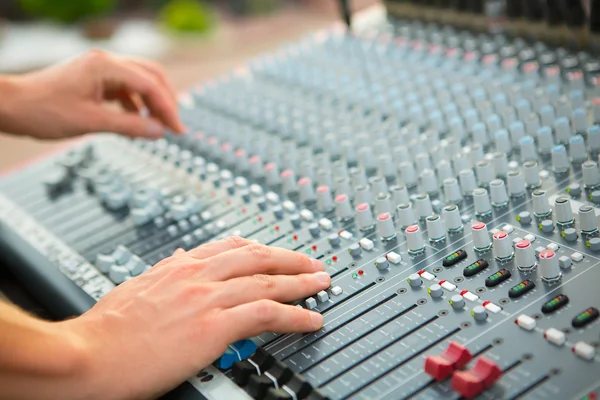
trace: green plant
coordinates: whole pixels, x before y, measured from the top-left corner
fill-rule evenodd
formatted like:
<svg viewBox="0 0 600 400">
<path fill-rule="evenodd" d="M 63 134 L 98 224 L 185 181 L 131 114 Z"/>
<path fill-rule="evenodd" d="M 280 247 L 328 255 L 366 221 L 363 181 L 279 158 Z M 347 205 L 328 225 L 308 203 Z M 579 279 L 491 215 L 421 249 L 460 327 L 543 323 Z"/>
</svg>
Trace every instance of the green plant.
<svg viewBox="0 0 600 400">
<path fill-rule="evenodd" d="M 201 33 L 209 31 L 215 24 L 215 17 L 213 9 L 203 2 L 196 0 L 171 0 L 161 9 L 160 16 L 162 22 L 168 29 L 181 32 L 199 32 Z"/>
<path fill-rule="evenodd" d="M 111 12 L 117 6 L 117 0 L 54 0 L 50 1 L 46 0 L 19 0 L 22 8 L 26 14 L 36 17 L 49 19 L 63 23 L 72 23 L 98 16 Z"/>
</svg>

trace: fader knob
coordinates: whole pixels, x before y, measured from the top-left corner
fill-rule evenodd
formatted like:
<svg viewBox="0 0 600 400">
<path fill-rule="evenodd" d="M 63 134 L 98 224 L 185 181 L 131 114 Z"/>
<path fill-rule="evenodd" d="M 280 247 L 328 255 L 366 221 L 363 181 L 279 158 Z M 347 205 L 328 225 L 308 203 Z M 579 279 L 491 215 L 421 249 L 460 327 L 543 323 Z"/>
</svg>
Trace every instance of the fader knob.
<svg viewBox="0 0 600 400">
<path fill-rule="evenodd" d="M 522 240 L 517 242 L 515 246 L 515 262 L 518 269 L 523 271 L 527 271 L 531 270 L 536 267 L 536 260 L 534 250 L 532 244 L 527 240 Z"/>
<path fill-rule="evenodd" d="M 426 220 L 426 226 L 429 237 L 429 242 L 436 243 L 445 240 L 445 232 L 444 225 L 440 216 L 436 214 L 427 216 Z"/>
<path fill-rule="evenodd" d="M 352 219 L 354 217 L 352 208 L 348 196 L 345 194 L 338 194 L 335 199 L 336 215 L 340 220 L 345 221 Z"/>
<path fill-rule="evenodd" d="M 599 185 L 600 185 L 600 174 L 597 163 L 594 161 L 585 161 L 582 165 L 583 180 L 585 187 L 589 189 L 593 189 Z"/>
<path fill-rule="evenodd" d="M 95 265 L 97 269 L 101 272 L 105 274 L 109 272 L 110 268 L 115 262 L 114 258 L 111 256 L 102 254 L 98 254 L 96 260 Z"/>
<path fill-rule="evenodd" d="M 124 282 L 129 278 L 131 277 L 129 271 L 125 266 L 113 265 L 110 269 L 108 274 L 110 279 L 116 284 L 120 284 Z"/>
<path fill-rule="evenodd" d="M 579 216 L 579 227 L 583 235 L 587 235 L 589 236 L 598 233 L 598 222 L 595 211 L 594 207 L 587 205 L 581 205 L 578 212 Z"/>
<path fill-rule="evenodd" d="M 560 270 L 558 256 L 551 250 L 543 250 L 539 255 L 540 271 L 542 280 L 546 282 L 555 282 L 559 280 L 563 276 Z"/>
<path fill-rule="evenodd" d="M 508 190 L 510 197 L 521 197 L 525 195 L 525 177 L 521 172 L 517 170 L 518 171 L 510 171 L 507 176 L 507 180 Z"/>
<path fill-rule="evenodd" d="M 555 210 L 556 220 L 558 224 L 563 225 L 571 225 L 574 221 L 573 214 L 570 201 L 567 197 L 562 196 L 555 199 Z"/>
<path fill-rule="evenodd" d="M 443 208 L 443 217 L 446 229 L 449 234 L 453 234 L 455 233 L 462 232 L 464 228 L 463 227 L 462 220 L 460 215 L 459 208 L 455 205 L 448 205 Z"/>
<path fill-rule="evenodd" d="M 542 219 L 550 215 L 551 210 L 546 190 L 538 190 L 540 189 L 532 191 L 532 197 L 534 214 L 537 218 Z"/>
<path fill-rule="evenodd" d="M 491 248 L 492 244 L 486 224 L 482 222 L 475 222 L 472 226 L 472 231 L 473 243 L 474 249 L 481 252 L 489 250 Z"/>
<path fill-rule="evenodd" d="M 122 245 L 118 245 L 112 254 L 112 257 L 117 265 L 123 265 L 128 261 L 129 261 L 132 256 L 132 254 L 128 248 Z"/>
<path fill-rule="evenodd" d="M 478 188 L 473 191 L 473 198 L 475 209 L 475 213 L 479 218 L 483 218 L 491 215 L 492 211 L 491 205 L 487 190 L 482 188 Z"/>
<path fill-rule="evenodd" d="M 507 233 L 503 231 L 499 231 L 493 234 L 493 245 L 495 258 L 500 261 L 504 261 L 512 259 L 513 255 L 512 244 L 509 238 Z"/>
<path fill-rule="evenodd" d="M 424 219 L 428 216 L 433 214 L 433 210 L 429 196 L 427 193 L 419 195 L 415 197 L 415 207 L 418 215 L 420 219 Z"/>
<path fill-rule="evenodd" d="M 356 215 L 356 221 L 358 229 L 362 231 L 368 230 L 374 227 L 375 223 L 373 217 L 370 207 L 368 203 L 360 203 L 355 207 Z"/>
<path fill-rule="evenodd" d="M 490 184 L 490 190 L 491 204 L 495 207 L 503 207 L 507 205 L 509 200 L 504 182 L 500 179 L 494 179 Z"/>
<path fill-rule="evenodd" d="M 417 223 L 417 218 L 410 202 L 399 204 L 396 208 L 396 212 L 398 221 L 400 225 L 403 229 L 409 226 Z"/>
<path fill-rule="evenodd" d="M 330 189 L 328 186 L 322 185 L 317 188 L 317 207 L 319 211 L 325 213 L 329 212 L 333 210 L 335 206 L 333 201 Z"/>
<path fill-rule="evenodd" d="M 418 225 L 411 225 L 406 228 L 405 232 L 407 243 L 408 253 L 414 255 L 422 253 L 424 250 L 425 246 L 422 234 L 420 229 Z"/>
<path fill-rule="evenodd" d="M 394 238 L 396 234 L 394 223 L 392 217 L 390 213 L 380 213 L 377 218 L 377 226 L 380 237 L 384 240 L 390 240 Z"/>
</svg>

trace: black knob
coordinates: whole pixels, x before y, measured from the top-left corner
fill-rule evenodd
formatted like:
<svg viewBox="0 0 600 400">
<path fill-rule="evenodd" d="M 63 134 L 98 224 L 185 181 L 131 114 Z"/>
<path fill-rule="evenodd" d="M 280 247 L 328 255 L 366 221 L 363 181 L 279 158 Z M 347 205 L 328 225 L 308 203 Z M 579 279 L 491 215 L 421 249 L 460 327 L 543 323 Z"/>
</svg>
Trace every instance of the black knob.
<svg viewBox="0 0 600 400">
<path fill-rule="evenodd" d="M 246 360 L 242 360 L 244 361 L 239 361 L 233 364 L 232 369 L 232 374 L 234 378 L 236 383 L 240 386 L 245 386 L 248 382 L 249 379 L 252 374 L 256 374 L 256 367 Z"/>
<path fill-rule="evenodd" d="M 275 363 L 276 359 L 262 348 L 259 348 L 256 352 L 251 358 L 254 363 L 259 366 L 262 372 L 268 369 Z"/>
<path fill-rule="evenodd" d="M 266 396 L 263 400 L 292 400 L 293 398 L 291 394 L 282 389 L 278 389 L 272 388 L 270 389 L 269 389 Z"/>
<path fill-rule="evenodd" d="M 298 399 L 303 399 L 309 395 L 312 392 L 313 388 L 309 382 L 308 382 L 304 376 L 297 374 L 295 374 L 292 378 L 286 385 L 289 389 L 293 391 Z"/>
<path fill-rule="evenodd" d="M 264 375 L 251 375 L 248 384 L 247 388 L 248 392 L 253 398 L 258 399 L 263 399 L 269 389 L 274 386 L 274 382 L 268 377 Z"/>
</svg>

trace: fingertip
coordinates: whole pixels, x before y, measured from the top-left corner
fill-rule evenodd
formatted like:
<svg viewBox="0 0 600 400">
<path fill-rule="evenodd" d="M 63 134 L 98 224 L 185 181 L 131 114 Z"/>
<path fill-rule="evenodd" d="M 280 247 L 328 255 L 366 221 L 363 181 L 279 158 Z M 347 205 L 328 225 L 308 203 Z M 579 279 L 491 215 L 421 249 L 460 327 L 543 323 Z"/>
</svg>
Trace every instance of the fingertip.
<svg viewBox="0 0 600 400">
<path fill-rule="evenodd" d="M 311 324 L 311 328 L 314 330 L 318 330 L 319 329 L 323 326 L 324 320 L 322 315 L 316 312 L 310 311 L 309 312 L 310 320 Z"/>
<path fill-rule="evenodd" d="M 328 273 L 324 272 L 318 272 L 314 274 L 314 276 L 319 283 L 324 287 L 329 287 L 331 283 L 331 278 Z"/>
<path fill-rule="evenodd" d="M 310 258 L 310 260 L 312 264 L 315 271 L 323 271 L 325 270 L 325 266 L 323 262 L 314 258 Z"/>
<path fill-rule="evenodd" d="M 148 126 L 147 129 L 146 134 L 145 136 L 150 139 L 156 139 L 160 138 L 164 136 L 165 129 L 163 125 L 158 122 L 154 120 L 149 120 Z"/>
</svg>

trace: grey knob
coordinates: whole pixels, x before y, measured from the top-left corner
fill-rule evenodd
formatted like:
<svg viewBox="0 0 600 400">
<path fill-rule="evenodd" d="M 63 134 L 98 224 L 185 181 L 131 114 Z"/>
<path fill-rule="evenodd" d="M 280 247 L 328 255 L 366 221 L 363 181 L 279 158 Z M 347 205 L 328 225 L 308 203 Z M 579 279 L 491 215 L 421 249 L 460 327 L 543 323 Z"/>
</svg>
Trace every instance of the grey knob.
<svg viewBox="0 0 600 400">
<path fill-rule="evenodd" d="M 558 224 L 565 225 L 571 225 L 574 221 L 573 214 L 569 197 L 561 196 L 555 199 L 555 206 L 554 204 L 555 210 L 556 220 Z"/>
<path fill-rule="evenodd" d="M 380 213 L 377 218 L 377 226 L 380 237 L 384 240 L 388 240 L 393 239 L 396 235 L 395 226 L 392 217 L 390 213 Z"/>
<path fill-rule="evenodd" d="M 461 190 L 463 195 L 468 196 L 472 195 L 472 192 L 477 188 L 477 184 L 476 180 L 475 175 L 472 169 L 464 169 L 459 172 L 459 178 Z"/>
<path fill-rule="evenodd" d="M 479 305 L 477 305 L 472 309 L 471 314 L 476 321 L 484 321 L 487 319 L 488 315 L 487 311 L 483 306 Z"/>
<path fill-rule="evenodd" d="M 418 225 L 410 225 L 405 229 L 405 233 L 407 242 L 408 253 L 413 255 L 423 253 L 425 246 L 422 234 L 420 229 Z"/>
<path fill-rule="evenodd" d="M 248 162 L 251 176 L 255 179 L 262 179 L 264 176 L 264 168 L 263 163 L 260 157 L 256 155 L 250 158 Z M 294 179 L 294 185 L 295 183 L 295 177 Z"/>
<path fill-rule="evenodd" d="M 131 276 L 135 276 L 139 275 L 145 271 L 146 269 L 146 264 L 142 259 L 135 255 L 133 255 L 130 259 L 124 266 L 128 269 Z"/>
<path fill-rule="evenodd" d="M 525 178 L 525 182 L 528 188 L 535 188 L 541 186 L 541 181 L 539 175 L 539 166 L 537 161 L 527 161 L 522 165 Z"/>
<path fill-rule="evenodd" d="M 425 220 L 428 234 L 430 242 L 435 243 L 445 240 L 445 227 L 443 222 L 440 216 L 436 214 L 428 216 Z"/>
<path fill-rule="evenodd" d="M 501 261 L 509 260 L 513 258 L 513 253 L 512 244 L 509 238 L 507 233 L 503 231 L 499 231 L 493 234 L 493 245 L 495 258 Z"/>
<path fill-rule="evenodd" d="M 410 201 L 408 191 L 406 186 L 404 185 L 399 185 L 391 188 L 392 200 L 393 204 L 396 205 L 400 204 L 407 203 Z"/>
<path fill-rule="evenodd" d="M 432 284 L 427 290 L 431 297 L 434 298 L 439 298 L 443 296 L 443 292 L 442 287 L 438 284 Z"/>
<path fill-rule="evenodd" d="M 372 213 L 370 207 L 369 203 L 360 203 L 355 207 L 356 215 L 356 221 L 358 229 L 362 231 L 368 230 L 372 228 L 375 224 Z"/>
<path fill-rule="evenodd" d="M 369 178 L 369 183 L 371 187 L 372 191 L 373 197 L 377 197 L 378 194 L 383 193 L 388 193 L 388 189 L 386 181 L 383 178 L 379 176 L 376 176 Z"/>
<path fill-rule="evenodd" d="M 533 208 L 534 214 L 537 218 L 541 219 L 546 217 L 551 214 L 552 210 L 551 209 L 546 191 L 538 189 L 533 191 L 532 194 Z"/>
<path fill-rule="evenodd" d="M 424 193 L 419 195 L 415 197 L 415 207 L 417 214 L 420 219 L 424 219 L 429 215 L 433 214 L 433 210 L 431 202 L 428 194 Z"/>
<path fill-rule="evenodd" d="M 600 184 L 600 172 L 597 163 L 594 161 L 585 161 L 582 165 L 583 180 L 585 187 L 590 189 L 594 188 Z"/>
<path fill-rule="evenodd" d="M 514 147 L 520 147 L 521 142 L 520 141 L 525 134 L 525 129 L 524 124 L 520 121 L 515 121 L 511 123 L 509 128 L 511 140 Z"/>
<path fill-rule="evenodd" d="M 456 310 L 461 309 L 465 307 L 465 303 L 464 299 L 461 295 L 457 294 L 455 295 L 453 295 L 449 301 L 450 305 Z"/>
<path fill-rule="evenodd" d="M 571 136 L 571 131 L 570 124 L 568 119 L 564 117 L 556 118 L 554 126 L 558 143 L 565 144 L 569 143 L 569 140 Z"/>
<path fill-rule="evenodd" d="M 474 124 L 471 129 L 472 133 L 473 141 L 479 143 L 480 143 L 484 146 L 487 146 L 489 142 L 489 138 L 485 124 L 479 122 L 479 123 Z"/>
<path fill-rule="evenodd" d="M 431 160 L 430 162 L 429 154 L 425 153 L 420 153 L 415 156 L 415 161 L 417 170 L 422 171 L 428 169 L 432 169 Z"/>
<path fill-rule="evenodd" d="M 552 150 L 552 170 L 557 173 L 563 173 L 567 172 L 570 168 L 570 163 L 564 145 L 556 145 Z"/>
<path fill-rule="evenodd" d="M 356 257 L 360 255 L 362 251 L 362 250 L 359 244 L 357 243 L 353 243 L 348 247 L 348 251 L 351 256 Z"/>
<path fill-rule="evenodd" d="M 491 204 L 495 207 L 503 207 L 507 205 L 509 200 L 507 194 L 505 185 L 503 180 L 497 179 L 490 182 L 490 190 Z"/>
<path fill-rule="evenodd" d="M 314 188 L 310 179 L 306 177 L 298 179 L 298 185 L 300 196 L 300 201 L 304 203 L 311 203 L 315 201 L 316 197 Z"/>
<path fill-rule="evenodd" d="M 290 196 L 294 195 L 298 191 L 296 178 L 293 170 L 288 169 L 281 172 L 282 187 L 283 191 L 286 195 Z"/>
<path fill-rule="evenodd" d="M 503 178 L 507 175 L 508 171 L 508 162 L 506 154 L 502 152 L 497 152 L 493 154 L 492 162 L 495 176 L 499 178 Z"/>
<path fill-rule="evenodd" d="M 344 194 L 348 195 L 349 196 L 353 195 L 348 177 L 337 177 L 335 180 L 335 191 L 337 195 Z"/>
<path fill-rule="evenodd" d="M 361 168 L 351 168 L 349 171 L 350 179 L 353 187 L 366 186 L 368 185 L 367 177 L 364 170 Z"/>
<path fill-rule="evenodd" d="M 463 225 L 458 206 L 454 205 L 448 205 L 443 208 L 443 216 L 446 229 L 449 234 L 457 233 L 463 231 Z"/>
<path fill-rule="evenodd" d="M 452 178 L 455 176 L 452 165 L 446 160 L 443 160 L 438 163 L 436 167 L 437 171 L 438 181 L 443 182 L 445 179 Z M 459 162 L 459 158 L 458 156 L 453 159 L 454 164 L 458 167 L 456 170 L 460 170 L 464 168 L 469 168 L 468 164 L 468 160 L 461 158 L 460 159 L 465 161 L 465 163 Z"/>
<path fill-rule="evenodd" d="M 317 199 L 317 207 L 320 212 L 326 213 L 332 211 L 335 207 L 332 197 L 330 189 L 328 186 L 323 185 L 318 187 L 316 195 Z"/>
<path fill-rule="evenodd" d="M 537 134 L 538 148 L 539 153 L 544 154 L 549 154 L 554 146 L 554 139 L 553 141 L 552 131 L 550 127 L 543 127 L 539 129 Z"/>
<path fill-rule="evenodd" d="M 108 255 L 98 254 L 96 260 L 95 265 L 99 271 L 105 274 L 109 272 L 110 268 L 114 263 L 115 265 L 115 261 L 113 257 Z"/>
<path fill-rule="evenodd" d="M 328 240 L 329 244 L 333 247 L 339 247 L 341 241 L 338 233 L 330 233 L 332 234 L 328 235 Z"/>
<path fill-rule="evenodd" d="M 396 170 L 391 156 L 387 154 L 379 155 L 378 161 L 379 165 L 378 170 L 378 175 L 388 180 L 393 180 L 396 176 Z"/>
<path fill-rule="evenodd" d="M 495 178 L 495 174 L 492 165 L 488 162 L 484 160 L 476 163 L 475 167 L 477 176 L 478 185 L 487 187 L 491 181 Z"/>
<path fill-rule="evenodd" d="M 561 279 L 562 275 L 559 264 L 559 258 L 554 251 L 550 250 L 544 250 L 539 254 L 540 272 L 542 280 L 546 282 L 555 282 Z"/>
<path fill-rule="evenodd" d="M 460 189 L 458 182 L 455 178 L 448 178 L 443 181 L 444 194 L 447 204 L 457 204 L 462 201 L 462 197 Z"/>
<path fill-rule="evenodd" d="M 525 189 L 526 185 L 524 176 L 521 172 L 517 170 L 518 171 L 510 171 L 507 176 L 507 182 L 508 190 L 510 197 L 517 197 L 515 198 L 521 197 L 525 195 Z"/>
<path fill-rule="evenodd" d="M 132 256 L 132 254 L 127 247 L 126 247 L 122 245 L 118 245 L 112 254 L 112 257 L 117 265 L 123 265 L 128 261 L 129 261 Z"/>
<path fill-rule="evenodd" d="M 420 287 L 423 283 L 422 278 L 416 273 L 414 273 L 410 275 L 407 280 L 410 286 L 413 287 Z"/>
<path fill-rule="evenodd" d="M 389 263 L 386 257 L 380 257 L 375 260 L 375 265 L 378 270 L 385 270 L 389 268 Z"/>
<path fill-rule="evenodd" d="M 590 152 L 596 153 L 600 152 L 600 125 L 592 125 L 588 130 L 587 136 L 588 144 Z M 600 112 L 600 102 L 598 102 L 598 109 Z M 596 121 L 600 123 L 600 119 Z"/>
<path fill-rule="evenodd" d="M 120 284 L 124 282 L 129 278 L 131 277 L 129 270 L 124 266 L 116 265 L 112 265 L 109 271 L 109 278 L 116 284 Z"/>
<path fill-rule="evenodd" d="M 595 211 L 594 207 L 587 205 L 580 206 L 578 214 L 579 214 L 579 227 L 583 235 L 590 235 L 594 234 L 598 232 L 598 222 Z"/>
<path fill-rule="evenodd" d="M 491 205 L 487 190 L 482 188 L 478 188 L 473 191 L 473 198 L 476 216 L 482 218 L 491 215 L 492 211 Z"/>
<path fill-rule="evenodd" d="M 587 160 L 587 152 L 583 138 L 580 134 L 575 136 L 572 136 L 569 140 L 569 155 L 573 163 L 580 164 Z"/>
<path fill-rule="evenodd" d="M 435 194 L 439 191 L 438 186 L 437 178 L 433 170 L 429 169 L 424 169 L 426 170 L 422 170 L 420 177 L 421 181 L 421 187 L 424 192 L 430 194 Z"/>
<path fill-rule="evenodd" d="M 345 221 L 352 219 L 354 216 L 350 201 L 346 194 L 338 194 L 335 198 L 336 215 L 340 220 Z"/>
<path fill-rule="evenodd" d="M 391 213 L 395 210 L 392 206 L 391 194 L 387 193 L 379 193 L 376 198 L 375 203 L 375 210 L 377 214 L 386 213 Z"/>
<path fill-rule="evenodd" d="M 412 207 L 412 203 L 401 203 L 396 208 L 396 213 L 398 221 L 400 225 L 403 229 L 410 225 L 417 224 L 417 218 Z"/>
<path fill-rule="evenodd" d="M 551 233 L 554 231 L 555 227 L 553 221 L 550 219 L 545 219 L 540 222 L 538 226 L 544 233 Z"/>
<path fill-rule="evenodd" d="M 490 249 L 492 245 L 492 241 L 490 240 L 490 236 L 486 224 L 482 222 L 476 222 L 472 224 L 472 231 L 473 245 L 475 250 L 480 251 L 486 251 Z"/>
<path fill-rule="evenodd" d="M 417 179 L 417 175 L 413 163 L 405 161 L 400 163 L 399 167 L 401 178 L 405 185 L 409 187 L 416 186 L 418 182 Z"/>
<path fill-rule="evenodd" d="M 494 135 L 495 146 L 498 151 L 509 155 L 512 151 L 512 146 L 509 134 L 507 130 L 502 129 L 502 130 L 497 131 Z"/>
<path fill-rule="evenodd" d="M 308 226 L 309 233 L 315 238 L 319 236 L 320 234 L 320 228 L 318 223 L 314 222 Z"/>
<path fill-rule="evenodd" d="M 529 136 L 525 136 L 521 139 L 520 144 L 521 158 L 523 162 L 529 161 L 533 161 L 537 160 L 537 153 L 533 137 Z"/>
<path fill-rule="evenodd" d="M 354 194 L 354 200 L 355 204 L 366 203 L 370 204 L 372 201 L 372 196 L 368 186 L 362 185 L 360 185 L 355 187 Z"/>
<path fill-rule="evenodd" d="M 518 214 L 517 219 L 522 225 L 527 225 L 531 223 L 532 219 L 531 214 L 527 211 L 523 211 Z"/>
<path fill-rule="evenodd" d="M 535 253 L 532 244 L 527 240 L 521 240 L 515 244 L 515 261 L 516 265 L 519 270 L 527 271 L 531 270 L 536 267 L 536 262 Z"/>
</svg>

